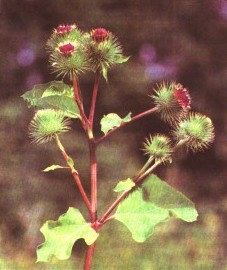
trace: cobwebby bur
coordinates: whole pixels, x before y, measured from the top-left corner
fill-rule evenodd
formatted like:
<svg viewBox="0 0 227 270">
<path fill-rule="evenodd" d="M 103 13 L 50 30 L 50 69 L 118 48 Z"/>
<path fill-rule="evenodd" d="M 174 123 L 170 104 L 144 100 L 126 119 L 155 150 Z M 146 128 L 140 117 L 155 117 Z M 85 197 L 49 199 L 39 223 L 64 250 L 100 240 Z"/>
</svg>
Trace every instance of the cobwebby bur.
<svg viewBox="0 0 227 270">
<path fill-rule="evenodd" d="M 157 224 L 167 221 L 173 216 L 186 222 L 192 222 L 196 220 L 198 214 L 193 203 L 184 195 L 152 173 L 159 165 L 168 165 L 174 157 L 174 153 L 179 147 L 186 146 L 187 149 L 195 152 L 207 148 L 214 139 L 214 130 L 212 122 L 208 117 L 196 112 L 191 112 L 191 99 L 189 91 L 179 83 L 172 82 L 159 84 L 152 95 L 154 106 L 132 117 L 130 112 L 123 118 L 115 113 L 105 115 L 100 122 L 102 135 L 98 137 L 94 134 L 93 125 L 95 118 L 95 113 L 97 94 L 99 90 L 99 82 L 103 77 L 108 83 L 108 73 L 113 66 L 127 62 L 129 57 L 124 56 L 122 46 L 115 35 L 110 31 L 104 28 L 96 28 L 84 33 L 76 24 L 61 24 L 53 32 L 47 43 L 47 50 L 51 67 L 57 77 L 69 79 L 70 84 L 60 81 L 54 81 L 41 85 L 36 86 L 22 96 L 29 106 L 35 108 L 36 112 L 29 127 L 29 134 L 34 143 L 56 143 L 65 165 L 52 165 L 46 168 L 45 172 L 61 169 L 65 169 L 70 173 L 75 184 L 88 211 L 88 219 L 84 218 L 78 209 L 71 207 L 56 221 L 48 221 L 40 228 L 45 240 L 37 249 L 37 262 L 50 262 L 54 256 L 60 260 L 69 259 L 74 243 L 82 237 L 88 246 L 84 261 L 84 269 L 89 270 L 92 266 L 92 261 L 95 249 L 95 244 L 104 225 L 114 219 L 124 224 L 129 230 L 134 240 L 138 242 L 143 242 L 151 236 Z M 119 195 L 101 216 L 98 211 L 98 186 L 97 161 L 96 152 L 99 145 L 125 126 L 154 113 L 159 114 L 161 119 L 167 122 L 174 130 L 169 134 L 149 134 L 145 140 L 142 149 L 148 160 L 136 174 L 124 180 L 119 181 L 114 189 Z M 69 128 L 72 121 L 80 121 L 88 142 L 90 158 L 90 179 L 82 179 L 76 164 L 76 157 L 70 157 L 63 144 L 64 132 L 75 132 Z M 89 72 L 94 72 L 94 83 L 89 111 L 87 115 L 83 104 L 82 90 L 79 83 L 80 74 Z M 84 181 L 90 181 L 90 193 L 86 192 L 84 188 Z M 142 194 L 146 191 L 146 201 Z"/>
</svg>

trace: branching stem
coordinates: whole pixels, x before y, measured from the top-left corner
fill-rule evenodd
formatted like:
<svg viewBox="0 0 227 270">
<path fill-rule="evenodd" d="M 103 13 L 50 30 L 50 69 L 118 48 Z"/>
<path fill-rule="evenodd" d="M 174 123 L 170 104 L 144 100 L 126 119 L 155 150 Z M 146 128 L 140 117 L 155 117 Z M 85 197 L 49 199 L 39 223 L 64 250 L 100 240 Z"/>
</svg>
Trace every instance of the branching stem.
<svg viewBox="0 0 227 270">
<path fill-rule="evenodd" d="M 98 221 L 100 223 L 99 227 L 100 227 L 105 224 L 108 220 L 110 215 L 115 208 L 132 192 L 134 191 L 135 187 L 131 189 L 122 193 L 107 210 L 103 215 Z M 136 187 L 142 184 L 146 177 L 157 167 L 163 162 L 160 161 L 156 161 L 148 170 L 147 168 L 149 163 L 150 166 L 151 160 L 150 158 L 148 161 L 137 176 L 133 178 L 133 180 L 136 185 Z M 182 146 L 188 141 L 186 140 L 181 140 L 175 145 L 174 150 L 176 150 Z M 147 169 L 144 173 L 145 168 Z"/>
<path fill-rule="evenodd" d="M 122 193 L 115 201 L 107 210 L 99 220 L 100 226 L 101 226 L 108 221 L 107 220 L 114 209 L 127 197 L 130 193 L 134 191 L 135 187 L 131 189 Z M 144 174 L 140 175 L 134 179 L 133 179 L 136 185 L 136 186 L 140 185 L 147 175 L 148 175 L 162 162 L 155 162 L 153 166 L 148 169 Z"/>
<path fill-rule="evenodd" d="M 96 144 L 98 144 L 105 140 L 109 137 L 115 132 L 125 126 L 135 121 L 140 119 L 157 111 L 158 109 L 157 107 L 153 107 L 153 108 L 139 114 L 133 117 L 132 118 L 129 122 L 123 122 L 120 126 L 116 127 L 111 130 L 105 135 L 104 135 L 96 140 Z"/>
<path fill-rule="evenodd" d="M 87 118 L 84 111 L 82 98 L 78 82 L 76 78 L 74 78 L 73 83 L 75 102 L 77 103 L 80 113 L 82 124 L 87 136 L 89 145 L 90 159 L 90 170 L 91 176 L 90 180 L 91 186 L 91 203 L 85 193 L 82 187 L 78 172 L 73 168 L 72 174 L 79 189 L 83 199 L 89 210 L 92 224 L 95 230 L 99 230 L 104 224 L 113 218 L 111 215 L 112 211 L 118 206 L 120 202 L 126 198 L 135 188 L 125 192 L 111 205 L 100 219 L 97 219 L 97 167 L 96 148 L 98 144 L 102 142 L 110 136 L 115 132 L 121 128 L 133 122 L 153 113 L 159 109 L 156 107 L 152 108 L 135 116 L 128 122 L 123 122 L 120 126 L 113 129 L 105 135 L 96 140 L 94 138 L 93 131 L 93 127 L 98 88 L 100 77 L 98 71 L 95 75 L 95 80 L 94 84 L 89 118 Z M 151 168 L 147 169 L 150 165 L 152 161 L 150 158 L 145 165 L 134 179 L 136 186 L 140 185 L 147 175 L 151 173 L 161 162 L 156 162 Z M 84 270 L 90 270 L 92 262 L 94 251 L 95 244 L 88 246 L 86 254 L 84 266 Z M 67 162 L 67 154 L 63 151 L 63 156 Z"/>
</svg>

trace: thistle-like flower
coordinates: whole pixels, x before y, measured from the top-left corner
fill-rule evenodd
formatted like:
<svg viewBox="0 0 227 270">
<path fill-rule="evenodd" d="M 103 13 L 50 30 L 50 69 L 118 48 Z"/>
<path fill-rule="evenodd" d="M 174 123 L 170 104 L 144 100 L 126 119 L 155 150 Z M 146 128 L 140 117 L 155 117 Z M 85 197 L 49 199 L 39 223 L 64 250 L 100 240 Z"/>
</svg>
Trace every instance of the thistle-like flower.
<svg viewBox="0 0 227 270">
<path fill-rule="evenodd" d="M 56 135 L 65 132 L 67 132 L 70 128 L 69 126 L 70 122 L 67 118 L 66 120 L 64 113 L 60 111 L 58 111 L 51 109 L 45 109 L 37 111 L 30 124 L 29 129 L 29 134 L 32 139 L 32 143 L 33 142 L 38 144 L 45 143 L 52 140 L 55 136 Z"/>
<path fill-rule="evenodd" d="M 75 47 L 74 45 L 70 43 L 66 43 L 66 44 L 59 45 L 59 47 L 57 49 L 60 53 L 61 54 L 66 57 L 68 57 L 72 55 L 75 51 Z"/>
<path fill-rule="evenodd" d="M 190 113 L 187 118 L 186 118 L 179 122 L 179 123 L 174 133 L 178 141 L 186 141 L 186 145 L 188 149 L 190 149 L 195 152 L 198 151 L 203 150 L 209 147 L 209 145 L 213 142 L 214 138 L 214 128 L 211 119 L 206 116 L 199 113 Z"/>
<path fill-rule="evenodd" d="M 50 38 L 47 42 L 47 49 L 50 55 L 49 60 L 53 70 L 55 72 L 60 76 L 68 76 L 71 80 L 76 77 L 82 72 L 86 71 L 88 68 L 88 60 L 85 47 L 86 41 L 85 35 L 74 25 L 60 25 L 55 29 Z"/>
<path fill-rule="evenodd" d="M 188 90 L 184 88 L 181 84 L 177 84 L 173 82 L 168 84 L 162 83 L 155 92 L 155 93 L 152 97 L 154 101 L 154 102 L 157 107 L 162 119 L 167 122 L 173 125 L 174 125 L 181 119 L 185 116 L 190 108 L 191 103 L 191 99 Z"/>
<path fill-rule="evenodd" d="M 94 41 L 98 43 L 102 42 L 108 39 L 109 35 L 109 31 L 105 30 L 107 29 L 101 28 L 95 28 L 97 29 L 93 29 L 91 32 L 91 36 L 93 40 Z"/>
<path fill-rule="evenodd" d="M 169 138 L 167 136 L 159 134 L 157 134 L 153 136 L 150 135 L 146 140 L 144 143 L 144 152 L 155 160 L 155 162 L 158 161 L 164 162 L 167 161 L 171 161 L 171 155 L 172 151 L 171 142 Z"/>
<path fill-rule="evenodd" d="M 191 107 L 191 98 L 187 89 L 182 86 L 181 84 L 176 84 L 178 85 L 175 85 L 173 92 L 173 94 L 175 98 L 181 107 L 185 110 L 189 110 Z"/>
<path fill-rule="evenodd" d="M 87 53 L 91 69 L 95 72 L 95 71 L 100 70 L 100 71 L 105 79 L 107 80 L 107 73 L 108 71 L 113 65 L 123 63 L 125 62 L 130 58 L 128 57 L 123 56 L 123 52 L 122 47 L 115 36 L 110 32 L 107 30 L 103 28 L 99 28 L 92 30 L 90 33 L 90 38 L 87 42 Z"/>
<path fill-rule="evenodd" d="M 69 33 L 74 29 L 76 28 L 76 25 L 74 24 L 61 24 L 63 25 L 59 25 L 55 30 L 54 28 L 54 33 L 58 34 L 59 35 L 63 35 Z"/>
</svg>

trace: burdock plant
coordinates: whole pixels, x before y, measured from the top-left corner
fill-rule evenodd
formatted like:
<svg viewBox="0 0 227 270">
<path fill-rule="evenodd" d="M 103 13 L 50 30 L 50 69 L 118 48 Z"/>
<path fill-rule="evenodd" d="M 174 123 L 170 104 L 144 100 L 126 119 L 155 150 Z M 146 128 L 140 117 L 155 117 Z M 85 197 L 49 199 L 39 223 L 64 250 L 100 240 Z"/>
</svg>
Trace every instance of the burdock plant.
<svg viewBox="0 0 227 270">
<path fill-rule="evenodd" d="M 183 147 L 194 152 L 206 149 L 214 139 L 214 129 L 210 118 L 197 112 L 191 112 L 191 98 L 188 90 L 180 84 L 173 82 L 160 84 L 151 96 L 154 106 L 135 116 L 128 115 L 122 118 L 115 113 L 106 114 L 100 122 L 103 135 L 98 137 L 93 133 L 93 127 L 97 95 L 100 81 L 102 77 L 108 82 L 108 72 L 114 66 L 125 62 L 130 58 L 124 56 L 122 47 L 116 37 L 109 31 L 103 28 L 92 29 L 89 33 L 81 31 L 76 25 L 59 25 L 53 32 L 47 43 L 47 47 L 51 67 L 55 75 L 71 83 L 67 84 L 62 80 L 49 82 L 45 84 L 36 86 L 22 96 L 30 107 L 34 107 L 36 111 L 29 127 L 29 134 L 33 142 L 37 144 L 55 142 L 65 162 L 65 166 L 55 165 L 48 167 L 43 171 L 49 171 L 61 168 L 66 169 L 71 173 L 74 181 L 88 212 L 88 219 L 84 218 L 78 209 L 70 207 L 67 212 L 61 215 L 57 221 L 48 221 L 40 228 L 45 240 L 37 249 L 37 262 L 49 262 L 53 257 L 64 260 L 69 258 L 74 244 L 78 239 L 84 239 L 88 246 L 85 258 L 84 266 L 85 270 L 91 269 L 92 261 L 96 242 L 105 224 L 115 219 L 124 224 L 131 233 L 134 240 L 138 242 L 144 242 L 152 235 L 156 226 L 174 217 L 186 222 L 192 222 L 196 220 L 198 215 L 194 205 L 187 197 L 173 188 L 153 173 L 156 168 L 161 165 L 167 165 L 172 161 L 174 152 L 179 148 Z M 134 175 L 125 180 L 119 181 L 114 189 L 119 195 L 103 214 L 98 212 L 97 198 L 98 180 L 96 151 L 100 144 L 111 136 L 118 130 L 129 124 L 153 113 L 159 114 L 162 120 L 166 121 L 173 129 L 168 136 L 161 134 L 149 134 L 142 147 L 147 160 L 142 168 Z M 90 157 L 90 194 L 85 191 L 82 179 L 73 159 L 67 152 L 62 143 L 65 132 L 72 132 L 69 125 L 74 121 L 80 121 L 88 142 Z M 86 114 L 79 82 L 80 74 L 89 72 L 94 72 L 94 85 L 89 113 Z"/>
</svg>

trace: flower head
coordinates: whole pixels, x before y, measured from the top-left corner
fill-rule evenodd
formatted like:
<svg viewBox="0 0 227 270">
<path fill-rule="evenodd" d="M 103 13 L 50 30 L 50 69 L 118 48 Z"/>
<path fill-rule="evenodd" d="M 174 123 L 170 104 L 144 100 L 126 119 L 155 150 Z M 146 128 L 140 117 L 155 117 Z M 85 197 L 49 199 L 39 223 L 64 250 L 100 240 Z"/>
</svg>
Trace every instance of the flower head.
<svg viewBox="0 0 227 270">
<path fill-rule="evenodd" d="M 154 102 L 157 107 L 162 119 L 167 122 L 168 122 L 173 125 L 174 125 L 187 114 L 187 112 L 190 108 L 191 100 L 190 96 L 188 92 L 181 84 L 177 84 L 173 82 L 168 84 L 163 83 L 159 85 L 157 90 L 155 90 L 155 94 L 151 96 L 153 97 Z"/>
<path fill-rule="evenodd" d="M 75 51 L 75 46 L 71 43 L 65 43 L 67 44 L 59 45 L 59 47 L 57 49 L 60 53 L 61 54 L 66 57 L 68 57 L 72 55 Z"/>
<path fill-rule="evenodd" d="M 108 81 L 108 71 L 116 64 L 121 64 L 127 62 L 129 58 L 124 56 L 122 47 L 115 36 L 110 32 L 103 28 L 93 29 L 90 33 L 90 42 L 88 42 L 87 50 L 87 54 L 89 62 L 91 69 L 95 72 L 99 70 L 101 74 L 102 74 L 106 81 Z"/>
<path fill-rule="evenodd" d="M 147 138 L 144 144 L 144 149 L 145 153 L 151 157 L 156 161 L 163 161 L 161 162 L 167 161 L 171 161 L 171 155 L 172 151 L 171 142 L 169 138 L 167 136 L 158 134 L 153 136 L 150 135 L 149 138 Z"/>
<path fill-rule="evenodd" d="M 189 93 L 187 89 L 185 88 L 180 84 L 176 84 L 174 88 L 173 94 L 175 98 L 181 107 L 185 110 L 192 108 L 191 107 L 191 98 Z"/>
<path fill-rule="evenodd" d="M 33 142 L 38 143 L 43 143 L 47 142 L 51 140 L 55 137 L 55 135 L 59 134 L 63 132 L 67 132 L 70 128 L 69 126 L 70 122 L 68 119 L 65 119 L 65 115 L 62 111 L 58 111 L 51 109 L 45 109 L 37 111 L 30 124 L 29 128 L 30 138 L 31 136 Z"/>
<path fill-rule="evenodd" d="M 101 28 L 95 28 L 97 29 L 93 29 L 91 32 L 91 36 L 93 40 L 94 41 L 98 43 L 102 42 L 108 39 L 109 35 L 109 31 L 105 30 L 107 29 Z"/>
<path fill-rule="evenodd" d="M 59 25 L 54 31 L 55 33 L 59 35 L 63 35 L 69 33 L 74 29 L 76 28 L 76 25 L 74 24 L 68 25 L 70 24 L 61 24 L 63 25 Z"/>
<path fill-rule="evenodd" d="M 186 142 L 187 148 L 190 149 L 195 152 L 207 148 L 213 142 L 214 138 L 214 128 L 211 119 L 206 116 L 199 113 L 190 113 L 187 118 L 179 122 L 178 126 L 174 132 L 175 135 L 178 140 L 185 140 Z"/>
</svg>

